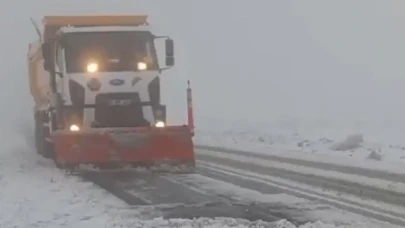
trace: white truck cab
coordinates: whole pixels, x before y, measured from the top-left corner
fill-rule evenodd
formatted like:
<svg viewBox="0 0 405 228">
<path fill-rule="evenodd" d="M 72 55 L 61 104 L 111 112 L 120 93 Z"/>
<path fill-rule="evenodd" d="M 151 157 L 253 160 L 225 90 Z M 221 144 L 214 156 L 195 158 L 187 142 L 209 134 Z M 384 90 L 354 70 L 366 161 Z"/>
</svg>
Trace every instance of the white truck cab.
<svg viewBox="0 0 405 228">
<path fill-rule="evenodd" d="M 62 26 L 57 30 L 55 38 L 51 40 L 45 40 L 41 47 L 44 60 L 44 69 L 50 73 L 52 96 L 50 107 L 52 115 L 52 129 L 69 129 L 73 132 L 86 128 L 137 127 L 164 127 L 166 120 L 166 107 L 160 103 L 160 82 L 159 77 L 162 71 L 174 65 L 173 41 L 169 38 L 155 36 L 147 24 L 132 26 L 107 26 L 101 25 L 91 26 L 87 25 L 79 26 Z M 154 41 L 158 38 L 166 38 L 166 67 L 161 67 L 158 62 L 157 53 Z"/>
</svg>

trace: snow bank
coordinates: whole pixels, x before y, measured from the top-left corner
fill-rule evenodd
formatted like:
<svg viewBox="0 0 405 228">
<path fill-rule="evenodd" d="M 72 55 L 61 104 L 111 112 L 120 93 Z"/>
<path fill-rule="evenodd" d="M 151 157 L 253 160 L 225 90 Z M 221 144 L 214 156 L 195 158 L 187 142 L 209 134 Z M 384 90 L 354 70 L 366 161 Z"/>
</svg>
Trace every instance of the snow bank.
<svg viewBox="0 0 405 228">
<path fill-rule="evenodd" d="M 209 120 L 201 123 L 196 130 L 195 142 L 198 144 L 232 148 L 249 151 L 257 153 L 274 154 L 281 156 L 298 158 L 308 160 L 375 169 L 384 170 L 395 172 L 405 173 L 404 165 L 405 161 L 405 145 L 401 144 L 399 138 L 400 134 L 398 129 L 384 130 L 377 127 L 358 127 L 354 126 L 350 127 L 337 123 L 325 123 L 321 126 L 301 123 L 276 123 L 237 122 Z M 378 136 L 379 131 L 385 134 Z"/>
<path fill-rule="evenodd" d="M 17 135 L 2 135 L 3 142 L 0 153 L 0 171 L 1 175 L 0 182 L 0 214 L 0 227 L 60 227 L 64 226 L 85 227 L 89 227 L 94 224 L 102 228 L 108 220 L 103 214 L 105 209 L 109 203 L 119 204 L 105 193 L 88 183 L 81 183 L 73 177 L 67 177 L 57 170 L 50 161 L 40 158 L 33 149 L 28 148 L 27 141 Z M 99 199 L 103 199 L 104 207 L 100 207 Z"/>
<path fill-rule="evenodd" d="M 198 228 L 202 227 L 209 228 L 255 228 L 253 227 L 262 228 L 298 228 L 296 226 L 285 220 L 281 220 L 277 222 L 272 223 L 262 222 L 264 221 L 250 222 L 245 220 L 239 219 L 220 218 L 214 219 L 201 218 L 193 220 L 175 219 L 167 220 L 161 219 L 157 219 L 150 221 L 146 223 L 141 226 L 133 226 L 136 227 L 143 227 L 147 228 L 151 227 L 184 228 L 188 228 L 192 227 Z M 338 226 L 331 224 L 325 224 L 321 222 L 317 222 L 315 223 L 309 223 L 298 227 L 299 228 L 341 228 L 345 227 L 349 228 L 353 227 L 360 228 L 368 228 L 370 227 L 359 223 L 351 225 L 346 225 Z"/>
</svg>

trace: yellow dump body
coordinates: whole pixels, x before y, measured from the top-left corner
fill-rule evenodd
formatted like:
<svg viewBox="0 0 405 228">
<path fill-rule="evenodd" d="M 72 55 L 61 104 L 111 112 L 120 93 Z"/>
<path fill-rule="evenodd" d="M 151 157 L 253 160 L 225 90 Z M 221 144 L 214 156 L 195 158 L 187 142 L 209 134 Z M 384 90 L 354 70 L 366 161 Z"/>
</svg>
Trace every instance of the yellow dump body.
<svg viewBox="0 0 405 228">
<path fill-rule="evenodd" d="M 50 39 L 54 37 L 57 30 L 64 26 L 137 26 L 147 24 L 147 15 L 87 15 L 85 16 L 46 16 L 43 18 L 44 32 L 44 40 Z"/>
<path fill-rule="evenodd" d="M 28 76 L 29 86 L 30 92 L 32 97 L 35 102 L 35 107 L 39 109 L 44 108 L 50 99 L 49 95 L 51 90 L 49 82 L 49 76 L 50 78 L 49 72 L 45 71 L 43 67 L 44 61 L 42 56 L 41 45 L 40 39 L 29 44 L 27 56 Z"/>
</svg>

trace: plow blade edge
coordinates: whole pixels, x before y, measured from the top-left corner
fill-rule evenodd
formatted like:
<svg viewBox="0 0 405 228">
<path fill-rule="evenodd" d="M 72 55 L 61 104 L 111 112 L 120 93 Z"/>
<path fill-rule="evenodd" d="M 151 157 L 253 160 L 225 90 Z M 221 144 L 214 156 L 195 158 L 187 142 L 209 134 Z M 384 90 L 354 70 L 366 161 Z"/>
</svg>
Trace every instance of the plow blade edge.
<svg viewBox="0 0 405 228">
<path fill-rule="evenodd" d="M 123 128 L 93 129 L 75 132 L 67 131 L 55 131 L 52 136 L 54 144 L 55 154 L 55 162 L 59 165 L 73 166 L 83 164 L 101 165 L 128 164 L 140 165 L 169 164 L 179 165 L 184 164 L 195 166 L 195 160 L 192 136 L 189 128 L 182 126 L 172 126 L 163 128 Z"/>
</svg>

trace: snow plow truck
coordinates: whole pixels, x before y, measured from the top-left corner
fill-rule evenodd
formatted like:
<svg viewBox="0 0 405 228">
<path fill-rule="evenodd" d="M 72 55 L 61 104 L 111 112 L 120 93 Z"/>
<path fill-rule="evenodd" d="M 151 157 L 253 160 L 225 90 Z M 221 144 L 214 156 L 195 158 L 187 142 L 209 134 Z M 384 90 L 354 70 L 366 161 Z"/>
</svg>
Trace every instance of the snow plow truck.
<svg viewBox="0 0 405 228">
<path fill-rule="evenodd" d="M 175 61 L 173 40 L 167 36 L 158 36 L 153 33 L 145 15 L 86 15 L 84 16 L 44 16 L 42 29 L 32 20 L 39 38 L 28 45 L 28 68 L 30 92 L 35 102 L 34 110 L 36 149 L 40 155 L 54 160 L 57 166 L 64 169 L 76 168 L 81 165 L 89 164 L 98 168 L 119 167 L 128 165 L 137 167 L 166 165 L 185 168 L 188 172 L 194 172 L 195 160 L 193 142 L 194 130 L 190 83 L 185 91 L 187 95 L 187 122 L 183 125 L 170 125 L 166 118 L 166 106 L 161 104 L 160 79 L 162 73 L 174 66 Z M 158 50 L 155 39 L 164 39 L 165 46 L 164 50 L 165 60 L 164 66 L 158 62 Z"/>
</svg>

